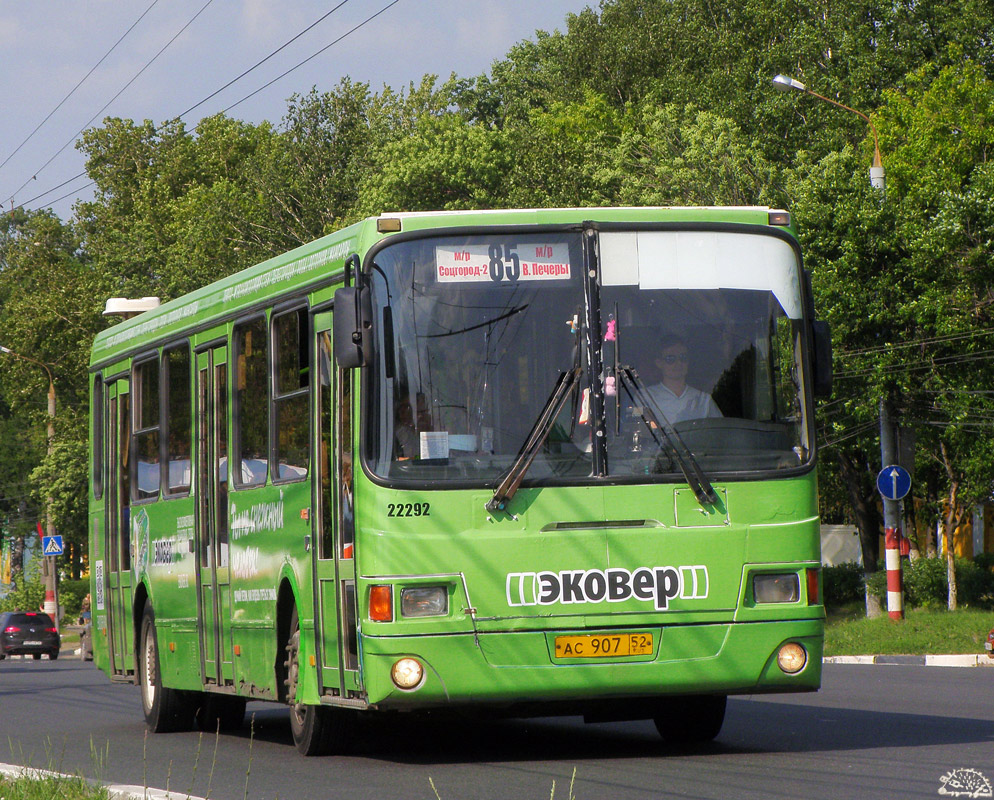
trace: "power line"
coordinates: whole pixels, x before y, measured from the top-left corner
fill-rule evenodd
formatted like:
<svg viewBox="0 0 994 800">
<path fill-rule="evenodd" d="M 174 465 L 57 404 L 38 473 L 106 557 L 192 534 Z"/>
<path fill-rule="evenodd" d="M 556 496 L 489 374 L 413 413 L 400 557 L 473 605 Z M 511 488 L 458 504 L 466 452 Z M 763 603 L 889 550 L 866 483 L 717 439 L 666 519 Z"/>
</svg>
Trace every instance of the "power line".
<svg viewBox="0 0 994 800">
<path fill-rule="evenodd" d="M 246 96 L 225 108 L 220 113 L 226 113 L 280 80 L 287 75 L 306 64 L 358 30 L 397 4 L 401 0 L 394 0 L 339 37 L 315 53 L 284 72 Z"/>
<path fill-rule="evenodd" d="M 843 442 L 857 437 L 870 430 L 876 428 L 878 423 L 874 420 L 863 423 L 848 429 L 833 439 L 819 443 L 822 449 L 833 447 Z"/>
<path fill-rule="evenodd" d="M 237 106 L 259 93 L 309 62 L 363 27 L 398 3 L 401 0 L 393 0 L 385 6 L 313 54 L 249 94 L 217 113 L 226 113 Z M 275 50 L 223 86 L 184 111 L 180 114 L 170 119 L 180 119 L 238 81 L 263 64 L 313 28 L 344 5 L 351 0 L 343 0 L 341 2 Z M 88 173 L 84 171 L 58 185 L 39 194 L 21 204 L 26 205 L 40 199 Z M 49 205 L 53 205 L 95 184 L 91 182 L 52 201 Z M 120 92 L 86 124 L 89 125 L 120 93 Z M 65 145 L 44 165 L 42 169 L 67 147 L 71 142 Z M 161 130 L 165 126 L 159 126 L 156 131 Z M 82 130 L 76 133 L 77 138 Z M 22 185 L 17 191 L 24 189 Z M 193 19 L 201 13 L 203 8 Z M 150 61 L 143 70 L 149 66 Z M 208 0 L 208 5 L 213 0 Z M 140 72 L 134 77 L 137 78 Z"/>
<path fill-rule="evenodd" d="M 217 95 L 244 77 L 269 60 L 299 38 L 311 30 L 351 0 L 342 0 L 341 2 L 275 50 L 233 79 L 177 116 L 180 120 L 189 113 Z"/>
<path fill-rule="evenodd" d="M 72 182 L 88 174 L 84 171 L 72 177 L 36 196 L 22 203 L 21 206 L 26 206 L 35 201 L 45 196 L 62 188 Z M 63 199 L 79 192 L 93 184 L 93 181 L 91 183 L 73 191 L 55 200 L 50 203 L 53 205 Z"/>
<path fill-rule="evenodd" d="M 93 73 L 132 31 L 160 0 L 154 0 L 146 9 L 114 44 L 70 91 L 16 148 L 0 164 L 1 170 L 10 160 L 38 131 L 59 109 Z"/>
<path fill-rule="evenodd" d="M 84 177 L 88 174 L 84 171 L 58 185 L 27 201 L 22 204 L 24 206 L 49 194 L 81 177 Z M 75 195 L 92 186 L 96 185 L 95 180 L 90 182 L 59 197 L 49 203 L 50 206 L 57 204 L 63 200 Z"/>
<path fill-rule="evenodd" d="M 211 5 L 214 0 L 207 0 L 204 4 L 184 26 L 148 61 L 97 113 L 92 116 L 76 134 L 68 141 L 47 161 L 11 195 L 10 200 L 13 204 L 14 196 L 18 193 L 59 155 L 69 146 L 74 143 L 79 135 L 98 117 L 151 66 L 172 43 L 189 28 L 192 23 Z"/>
<path fill-rule="evenodd" d="M 835 377 L 839 379 L 864 377 L 876 374 L 892 374 L 902 372 L 914 372 L 932 369 L 936 367 L 951 366 L 989 359 L 994 355 L 994 349 L 987 349 L 969 353 L 936 358 L 929 362 L 924 363 L 920 361 L 910 362 L 902 362 L 890 365 L 879 365 L 859 370 L 836 372 Z"/>
<path fill-rule="evenodd" d="M 885 352 L 900 348 L 914 347 L 931 344 L 942 343 L 980 336 L 994 334 L 994 329 L 982 329 L 938 336 L 909 340 L 871 347 L 852 350 L 840 351 L 841 355 L 863 355 L 881 352 Z"/>
<path fill-rule="evenodd" d="M 955 394 L 978 395 L 987 396 L 994 395 L 994 390 L 943 389 L 925 389 L 924 392 L 930 394 Z"/>
</svg>

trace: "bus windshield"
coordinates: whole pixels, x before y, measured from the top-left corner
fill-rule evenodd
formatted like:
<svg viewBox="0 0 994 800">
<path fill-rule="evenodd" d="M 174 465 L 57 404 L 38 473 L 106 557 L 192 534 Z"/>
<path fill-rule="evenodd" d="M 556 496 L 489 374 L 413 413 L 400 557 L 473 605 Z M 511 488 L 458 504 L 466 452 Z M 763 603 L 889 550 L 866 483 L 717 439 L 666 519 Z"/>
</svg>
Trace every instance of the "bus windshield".
<svg viewBox="0 0 994 800">
<path fill-rule="evenodd" d="M 538 425 L 543 437 L 524 480 L 540 485 L 576 483 L 607 477 L 620 481 L 683 481 L 679 450 L 689 454 L 711 478 L 760 474 L 808 465 L 811 455 L 810 413 L 805 388 L 799 267 L 793 247 L 777 236 L 717 231 L 609 231 L 592 232 L 594 246 L 584 248 L 580 231 L 429 237 L 387 245 L 375 254 L 370 277 L 376 333 L 376 355 L 367 392 L 365 458 L 373 474 L 384 480 L 491 486 L 507 472 Z M 549 403 L 565 376 L 576 377 L 564 401 Z M 539 421 L 556 408 L 554 420 Z"/>
</svg>

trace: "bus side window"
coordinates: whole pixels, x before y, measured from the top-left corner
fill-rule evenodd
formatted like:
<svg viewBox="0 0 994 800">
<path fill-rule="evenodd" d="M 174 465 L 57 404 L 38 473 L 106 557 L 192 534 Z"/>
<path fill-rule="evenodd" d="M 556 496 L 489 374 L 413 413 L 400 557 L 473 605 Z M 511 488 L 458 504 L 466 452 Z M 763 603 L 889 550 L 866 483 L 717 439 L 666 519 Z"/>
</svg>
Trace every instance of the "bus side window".
<svg viewBox="0 0 994 800">
<path fill-rule="evenodd" d="M 132 500 L 146 500 L 158 497 L 160 484 L 160 420 L 159 359 L 156 357 L 134 364 L 132 385 L 134 422 L 133 446 L 135 457 L 135 479 L 132 485 Z"/>
<path fill-rule="evenodd" d="M 268 470 L 269 399 L 268 384 L 267 329 L 265 317 L 258 317 L 235 325 L 233 336 L 235 359 L 234 413 L 231 480 L 236 487 L 258 486 L 266 483 Z"/>
<path fill-rule="evenodd" d="M 191 358 L 188 345 L 184 342 L 182 346 L 167 350 L 165 356 L 165 429 L 167 473 L 166 491 L 170 494 L 181 494 L 189 491 L 191 483 L 191 436 L 192 432 Z"/>
<path fill-rule="evenodd" d="M 97 373 L 93 378 L 92 386 L 91 417 L 91 440 L 92 446 L 91 479 L 93 498 L 99 501 L 103 496 L 103 461 L 104 435 L 104 407 L 105 391 L 104 384 L 101 374 Z"/>
<path fill-rule="evenodd" d="M 307 477 L 310 459 L 309 390 L 311 372 L 309 349 L 308 316 L 305 308 L 301 308 L 273 317 L 274 347 L 274 418 L 275 461 L 278 472 L 272 478 L 279 481 L 299 480 Z"/>
</svg>

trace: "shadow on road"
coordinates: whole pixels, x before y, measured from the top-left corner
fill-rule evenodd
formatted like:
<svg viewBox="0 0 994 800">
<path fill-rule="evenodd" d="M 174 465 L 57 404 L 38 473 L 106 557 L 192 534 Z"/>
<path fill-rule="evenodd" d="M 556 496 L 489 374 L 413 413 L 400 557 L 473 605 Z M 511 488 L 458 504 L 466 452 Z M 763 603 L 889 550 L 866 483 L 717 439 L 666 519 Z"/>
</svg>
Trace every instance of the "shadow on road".
<svg viewBox="0 0 994 800">
<path fill-rule="evenodd" d="M 724 729 L 715 742 L 685 749 L 664 744 L 649 721 L 583 725 L 578 718 L 505 719 L 492 717 L 430 713 L 370 715 L 361 719 L 348 755 L 401 764 L 435 765 L 488 762 L 492 763 L 543 760 L 585 760 L 721 754 L 834 752 L 994 742 L 994 727 L 986 720 L 905 713 L 842 709 L 796 703 L 730 698 Z M 293 748 L 287 711 L 274 705 L 252 704 L 244 727 L 231 735 Z"/>
</svg>

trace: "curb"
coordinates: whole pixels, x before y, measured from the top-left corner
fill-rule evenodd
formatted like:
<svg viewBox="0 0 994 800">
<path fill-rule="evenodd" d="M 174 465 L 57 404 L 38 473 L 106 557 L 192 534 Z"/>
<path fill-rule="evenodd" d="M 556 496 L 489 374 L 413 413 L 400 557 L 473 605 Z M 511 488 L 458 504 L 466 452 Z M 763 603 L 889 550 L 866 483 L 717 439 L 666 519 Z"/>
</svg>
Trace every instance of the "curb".
<svg viewBox="0 0 994 800">
<path fill-rule="evenodd" d="M 994 660 L 986 655 L 967 654 L 969 655 L 869 655 L 847 656 L 828 656 L 823 658 L 823 663 L 830 664 L 847 664 L 870 665 L 953 667 L 994 667 Z"/>
<path fill-rule="evenodd" d="M 168 792 L 163 790 L 133 785 L 105 784 L 89 779 L 83 779 L 89 784 L 95 786 L 104 786 L 111 800 L 202 800 L 204 799 L 184 793 Z M 67 778 L 76 777 L 53 771 L 0 763 L 0 775 L 15 779 L 24 777 L 36 780 L 51 778 Z"/>
</svg>

